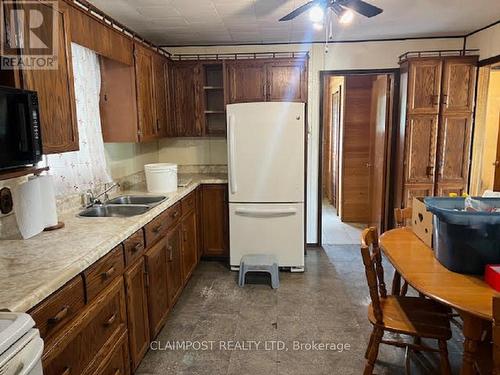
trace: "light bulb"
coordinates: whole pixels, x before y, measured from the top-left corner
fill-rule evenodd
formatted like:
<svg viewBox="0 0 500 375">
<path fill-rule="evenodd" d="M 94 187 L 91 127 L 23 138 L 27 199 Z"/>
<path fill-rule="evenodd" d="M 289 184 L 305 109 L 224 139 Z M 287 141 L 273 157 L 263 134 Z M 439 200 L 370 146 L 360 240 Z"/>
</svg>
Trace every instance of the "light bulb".
<svg viewBox="0 0 500 375">
<path fill-rule="evenodd" d="M 319 6 L 315 6 L 310 10 L 309 15 L 309 17 L 311 21 L 315 23 L 319 23 L 323 21 L 324 14 L 324 10 Z"/>
<path fill-rule="evenodd" d="M 342 24 L 347 24 L 351 23 L 354 17 L 354 13 L 350 10 L 345 10 L 341 15 L 339 19 L 339 22 Z"/>
<path fill-rule="evenodd" d="M 323 24 L 318 22 L 314 22 L 313 25 L 314 29 L 319 31 L 320 30 L 324 29 L 323 28 Z"/>
</svg>

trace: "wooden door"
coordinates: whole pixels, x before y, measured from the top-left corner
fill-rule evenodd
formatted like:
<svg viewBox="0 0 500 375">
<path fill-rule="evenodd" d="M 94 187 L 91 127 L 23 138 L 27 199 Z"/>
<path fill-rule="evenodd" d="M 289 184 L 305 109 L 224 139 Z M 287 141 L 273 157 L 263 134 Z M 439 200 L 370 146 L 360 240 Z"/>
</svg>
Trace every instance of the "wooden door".
<svg viewBox="0 0 500 375">
<path fill-rule="evenodd" d="M 341 220 L 347 222 L 368 223 L 370 216 L 369 189 L 370 173 L 370 132 L 371 94 L 373 75 L 351 75 L 345 77 L 344 111 L 343 126 L 343 140 L 342 173 L 341 182 L 342 186 L 340 214 Z"/>
<path fill-rule="evenodd" d="M 203 135 L 202 128 L 202 121 L 203 117 L 200 112 L 202 108 L 200 100 L 200 65 L 196 62 L 174 62 L 172 65 L 171 90 L 173 110 L 173 114 L 175 123 L 175 134 L 172 136 L 180 136 L 193 137 Z"/>
<path fill-rule="evenodd" d="M 267 87 L 266 67 L 265 62 L 261 61 L 249 60 L 251 61 L 233 61 L 227 63 L 227 78 L 228 102 L 231 103 L 254 102 L 261 102 L 266 101 L 267 95 Z"/>
<path fill-rule="evenodd" d="M 184 281 L 187 281 L 191 275 L 197 263 L 197 216 L 194 210 L 183 219 L 182 226 L 182 261 L 183 277 Z"/>
<path fill-rule="evenodd" d="M 216 184 L 202 185 L 201 213 L 202 229 L 203 255 L 211 257 L 226 257 L 229 255 L 228 242 L 228 214 L 227 191 L 227 185 Z"/>
<path fill-rule="evenodd" d="M 145 257 L 148 285 L 148 307 L 149 317 L 150 337 L 154 339 L 162 327 L 166 319 L 169 308 L 168 268 L 167 267 L 167 239 L 164 238 L 145 253 Z"/>
<path fill-rule="evenodd" d="M 153 51 L 142 46 L 136 42 L 134 48 L 136 83 L 137 103 L 138 117 L 139 139 L 141 142 L 151 140 L 156 138 L 158 133 L 157 126 L 154 83 L 154 55 Z"/>
<path fill-rule="evenodd" d="M 462 57 L 460 58 L 446 58 L 444 64 L 442 95 L 442 114 L 457 113 L 472 113 L 474 106 L 474 99 L 476 75 L 476 66 L 477 58 L 473 57 L 467 58 Z"/>
<path fill-rule="evenodd" d="M 307 60 L 278 60 L 268 63 L 266 67 L 267 73 L 267 101 L 284 101 L 307 102 L 307 73 L 306 69 L 307 65 Z"/>
<path fill-rule="evenodd" d="M 158 54 L 154 56 L 154 88 L 155 96 L 156 118 L 156 131 L 158 136 L 166 136 L 168 129 L 168 122 L 169 118 L 168 113 L 168 89 L 167 82 L 168 66 L 166 58 Z"/>
<path fill-rule="evenodd" d="M 500 191 L 500 131 L 498 133 L 497 150 L 496 155 L 496 159 L 494 162 L 495 171 L 494 178 L 494 183 L 493 190 L 496 191 Z M 500 129 L 500 115 L 498 123 L 499 129 Z"/>
<path fill-rule="evenodd" d="M 167 256 L 168 280 L 168 294 L 171 306 L 173 306 L 181 293 L 183 285 L 182 268 L 182 261 L 181 254 L 182 250 L 181 229 L 181 225 L 178 225 L 167 233 Z"/>
<path fill-rule="evenodd" d="M 450 186 L 454 189 L 459 188 L 464 191 L 468 183 L 471 136 L 471 128 L 472 118 L 471 114 L 457 115 L 443 115 L 440 122 L 438 144 L 437 161 L 437 173 L 438 193 L 446 190 L 446 186 Z"/>
<path fill-rule="evenodd" d="M 405 183 L 410 184 L 426 184 L 434 185 L 435 177 L 437 135 L 438 117 L 434 115 L 419 115 L 415 116 L 408 116 L 406 131 L 405 154 Z"/>
<path fill-rule="evenodd" d="M 24 88 L 38 92 L 40 118 L 43 147 L 43 154 L 49 154 L 79 150 L 79 144 L 72 62 L 70 28 L 70 20 L 67 5 L 59 1 L 57 10 L 54 14 L 50 3 L 41 3 L 29 3 L 30 9 L 36 9 L 43 15 L 44 19 L 51 19 L 52 15 L 58 18 L 56 34 L 57 40 L 55 44 L 57 48 L 57 69 L 22 69 Z M 48 23 L 44 23 L 37 31 L 47 33 L 53 31 L 48 29 Z M 24 33 L 30 33 L 27 28 Z M 27 54 L 32 52 L 26 50 Z"/>
<path fill-rule="evenodd" d="M 332 130 L 331 165 L 331 185 L 332 197 L 331 202 L 334 207 L 338 210 L 339 184 L 339 168 L 340 150 L 339 146 L 341 113 L 341 86 L 339 90 L 332 95 L 332 112 L 331 116 Z"/>
<path fill-rule="evenodd" d="M 372 91 L 372 103 L 371 114 L 372 122 L 370 136 L 371 141 L 370 148 L 370 183 L 369 187 L 370 199 L 369 197 L 371 211 L 370 224 L 375 226 L 383 231 L 385 223 L 386 180 L 387 167 L 387 137 L 390 115 L 390 89 L 391 85 L 389 76 L 385 75 L 381 75 L 373 82 Z"/>
<path fill-rule="evenodd" d="M 331 204 L 333 199 L 332 186 L 333 186 L 332 179 L 332 165 L 333 161 L 332 159 L 333 155 L 332 151 L 333 143 L 332 135 L 333 131 L 333 119 L 331 119 L 331 113 L 333 102 L 329 102 L 329 98 L 331 94 L 329 80 L 327 77 L 323 82 L 323 91 L 325 100 L 322 104 L 324 113 L 323 120 L 323 133 L 321 137 L 322 143 L 322 190 L 323 194 L 321 198 L 322 199 L 326 198 Z"/>
<path fill-rule="evenodd" d="M 146 283 L 146 276 L 144 259 L 141 256 L 124 274 L 126 292 L 127 309 L 128 323 L 128 329 L 130 348 L 131 363 L 134 370 L 136 369 L 147 350 L 149 345 L 150 338 L 149 334 L 148 307 Z"/>
<path fill-rule="evenodd" d="M 408 114 L 438 114 L 441 88 L 442 63 L 441 59 L 426 59 L 417 59 L 409 61 L 408 91 L 407 106 Z"/>
</svg>

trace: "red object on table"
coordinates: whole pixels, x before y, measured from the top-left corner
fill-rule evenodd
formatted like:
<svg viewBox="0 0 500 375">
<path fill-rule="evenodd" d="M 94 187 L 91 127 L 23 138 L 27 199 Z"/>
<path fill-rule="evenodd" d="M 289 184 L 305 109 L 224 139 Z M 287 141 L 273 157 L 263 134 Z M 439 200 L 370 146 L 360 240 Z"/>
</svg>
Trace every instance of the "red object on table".
<svg viewBox="0 0 500 375">
<path fill-rule="evenodd" d="M 500 264 L 494 264 L 492 265 L 486 265 L 484 278 L 486 283 L 488 283 L 491 287 L 497 291 L 500 291 Z"/>
</svg>

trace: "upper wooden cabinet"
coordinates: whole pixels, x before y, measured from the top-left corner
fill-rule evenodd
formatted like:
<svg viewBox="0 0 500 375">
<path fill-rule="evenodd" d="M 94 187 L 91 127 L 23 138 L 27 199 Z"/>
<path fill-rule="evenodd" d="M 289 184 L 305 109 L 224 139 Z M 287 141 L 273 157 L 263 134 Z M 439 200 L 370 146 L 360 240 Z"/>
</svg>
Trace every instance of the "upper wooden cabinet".
<svg viewBox="0 0 500 375">
<path fill-rule="evenodd" d="M 439 108 L 441 88 L 442 59 L 422 59 L 413 61 L 409 64 L 408 73 L 408 99 L 407 106 L 408 114 L 435 114 L 439 113 Z"/>
<path fill-rule="evenodd" d="M 266 101 L 296 101 L 303 102 L 307 101 L 307 60 L 303 59 L 273 59 L 257 60 L 240 60 L 227 62 L 226 75 L 227 73 L 227 103 L 234 103 Z"/>
<path fill-rule="evenodd" d="M 41 2 L 37 4 L 30 3 L 30 9 L 36 8 L 46 19 L 50 19 L 53 15 L 58 18 L 57 27 L 55 31 L 57 50 L 57 69 L 44 70 L 30 69 L 22 69 L 23 88 L 38 92 L 41 130 L 43 145 L 43 153 L 48 154 L 79 150 L 79 144 L 72 63 L 69 10 L 68 5 L 60 1 L 56 13 L 50 3 Z M 41 27 L 41 30 L 49 24 L 44 23 Z M 23 32 L 28 33 L 28 28 Z M 46 33 L 52 30 L 45 30 Z"/>
<path fill-rule="evenodd" d="M 168 68 L 168 61 L 162 56 L 156 53 L 153 60 L 154 74 L 153 76 L 154 80 L 154 93 L 156 120 L 156 135 L 162 137 L 166 136 L 168 131 L 168 122 L 171 120 L 168 112 L 169 108 L 168 101 L 169 103 L 168 76 L 169 71 Z"/>
<path fill-rule="evenodd" d="M 442 110 L 444 114 L 461 112 L 464 113 L 469 113 L 473 111 L 474 103 L 475 84 L 476 76 L 476 63 L 477 59 L 473 56 L 468 58 L 449 58 L 445 60 L 444 64 L 443 81 Z"/>
</svg>

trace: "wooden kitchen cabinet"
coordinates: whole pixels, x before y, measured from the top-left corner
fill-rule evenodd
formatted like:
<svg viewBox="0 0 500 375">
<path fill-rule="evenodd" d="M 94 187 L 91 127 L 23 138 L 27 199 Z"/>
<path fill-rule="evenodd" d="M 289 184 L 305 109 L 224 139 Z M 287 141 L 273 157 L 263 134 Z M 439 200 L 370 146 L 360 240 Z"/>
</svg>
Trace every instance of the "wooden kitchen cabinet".
<svg viewBox="0 0 500 375">
<path fill-rule="evenodd" d="M 214 257 L 226 257 L 229 255 L 228 238 L 228 213 L 227 190 L 227 185 L 215 184 L 202 185 L 201 196 L 201 207 L 200 212 L 201 216 L 202 246 L 202 252 L 203 256 Z"/>
<path fill-rule="evenodd" d="M 148 307 L 145 264 L 143 257 L 141 257 L 124 273 L 127 307 L 128 326 L 130 349 L 130 358 L 133 371 L 137 368 L 141 360 L 148 349 L 150 340 L 150 332 L 148 316 Z"/>
<path fill-rule="evenodd" d="M 239 61 L 231 61 L 227 63 L 227 81 L 228 99 L 229 103 L 260 102 L 266 101 L 267 93 L 266 94 L 267 86 L 266 64 L 261 61 L 251 60 L 243 60 Z"/>
<path fill-rule="evenodd" d="M 51 154 L 79 150 L 79 143 L 72 63 L 70 28 L 70 23 L 68 5 L 59 0 L 57 9 L 55 13 L 51 3 L 45 3 L 29 4 L 31 11 L 35 6 L 45 19 L 50 19 L 54 15 L 58 20 L 55 32 L 57 51 L 57 69 L 22 69 L 23 88 L 39 92 L 38 94 L 41 130 L 44 154 Z M 53 32 L 42 29 L 50 24 L 45 22 L 37 32 Z M 26 29 L 25 33 L 31 32 Z"/>
<path fill-rule="evenodd" d="M 474 106 L 474 101 L 476 74 L 476 57 L 462 57 L 460 58 L 449 58 L 444 61 L 443 81 L 442 100 L 442 114 L 457 113 L 472 113 Z"/>
<path fill-rule="evenodd" d="M 156 124 L 156 135 L 160 137 L 166 136 L 168 132 L 168 123 L 170 120 L 169 112 L 168 73 L 169 73 L 168 66 L 168 60 L 160 54 L 155 54 L 153 61 L 154 67 L 154 86 L 155 100 Z"/>
<path fill-rule="evenodd" d="M 292 59 L 290 60 L 276 60 L 267 64 L 267 96 L 266 100 L 271 101 L 282 101 L 307 102 L 307 79 L 306 60 L 300 60 Z"/>
<path fill-rule="evenodd" d="M 202 118 L 201 114 L 202 108 L 200 101 L 200 67 L 198 62 L 186 61 L 177 61 L 171 64 L 171 83 L 170 88 L 171 90 L 172 114 L 173 125 L 169 128 L 169 136 L 184 137 L 195 137 L 203 135 L 202 126 Z"/>
<path fill-rule="evenodd" d="M 183 220 L 181 229 L 182 233 L 182 262 L 183 278 L 186 282 L 188 280 L 197 264 L 197 216 L 194 210 L 185 216 Z"/>
<path fill-rule="evenodd" d="M 130 366 L 128 346 L 128 336 L 125 331 L 118 340 L 115 346 L 111 350 L 111 355 L 105 360 L 104 365 L 99 368 L 93 375 L 126 375 L 130 374 Z"/>
<path fill-rule="evenodd" d="M 166 262 L 168 282 L 168 297 L 171 305 L 174 305 L 181 293 L 184 284 L 182 274 L 182 244 L 181 223 L 169 231 L 166 238 L 166 250 L 167 258 Z"/>
<path fill-rule="evenodd" d="M 413 61 L 409 64 L 408 77 L 408 97 L 407 108 L 408 114 L 435 114 L 439 113 L 439 109 L 441 89 L 442 59 L 427 59 L 426 58 Z"/>
<path fill-rule="evenodd" d="M 145 259 L 148 285 L 147 290 L 148 310 L 150 333 L 150 337 L 153 338 L 158 334 L 166 320 L 169 309 L 169 302 L 167 258 L 167 239 L 163 238 L 155 245 L 148 250 L 145 255 Z"/>
</svg>

